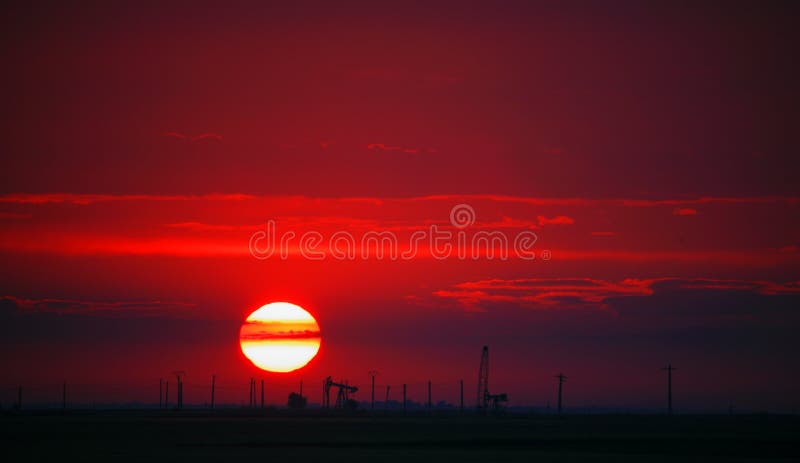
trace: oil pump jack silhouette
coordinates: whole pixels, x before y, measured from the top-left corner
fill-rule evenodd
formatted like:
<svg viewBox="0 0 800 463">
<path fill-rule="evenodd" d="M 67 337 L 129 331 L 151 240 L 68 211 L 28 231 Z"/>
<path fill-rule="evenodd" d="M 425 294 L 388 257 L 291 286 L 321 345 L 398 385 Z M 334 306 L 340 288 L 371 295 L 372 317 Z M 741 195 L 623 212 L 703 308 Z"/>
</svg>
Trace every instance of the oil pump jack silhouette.
<svg viewBox="0 0 800 463">
<path fill-rule="evenodd" d="M 500 409 L 500 403 L 509 401 L 506 393 L 494 394 L 490 394 L 489 389 L 489 357 L 488 346 L 483 346 L 479 374 L 477 400 L 477 408 L 479 412 L 485 412 L 489 410 L 490 406 L 494 410 Z"/>
<path fill-rule="evenodd" d="M 354 394 L 358 391 L 358 387 L 349 385 L 346 383 L 335 383 L 329 375 L 324 382 L 324 392 L 323 396 L 324 404 L 323 403 L 324 408 L 330 408 L 330 389 L 334 387 L 338 388 L 337 398 L 335 404 L 335 409 L 353 409 L 357 408 L 358 402 L 350 398 L 350 394 Z"/>
</svg>

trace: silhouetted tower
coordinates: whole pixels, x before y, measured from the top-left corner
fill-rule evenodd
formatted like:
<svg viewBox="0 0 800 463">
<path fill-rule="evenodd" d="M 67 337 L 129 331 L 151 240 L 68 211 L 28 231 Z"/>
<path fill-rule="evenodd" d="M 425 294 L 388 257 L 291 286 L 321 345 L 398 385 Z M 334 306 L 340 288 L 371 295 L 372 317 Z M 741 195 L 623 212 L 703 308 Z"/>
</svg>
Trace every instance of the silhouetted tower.
<svg viewBox="0 0 800 463">
<path fill-rule="evenodd" d="M 568 378 L 562 373 L 560 373 L 554 377 L 559 380 L 558 383 L 558 396 L 557 409 L 558 413 L 561 413 L 562 409 L 562 394 L 563 382 Z"/>
<path fill-rule="evenodd" d="M 489 394 L 488 386 L 489 376 L 489 359 L 488 346 L 483 346 L 479 371 L 477 398 L 477 403 L 476 405 L 479 410 L 485 410 L 488 408 Z"/>
<path fill-rule="evenodd" d="M 386 388 L 386 394 L 384 403 L 385 407 L 384 408 L 388 410 L 388 405 L 390 389 L 390 385 L 387 385 Z"/>
<path fill-rule="evenodd" d="M 164 404 L 164 408 L 168 408 L 169 390 L 169 380 L 165 381 L 165 389 Z"/>
<path fill-rule="evenodd" d="M 669 363 L 668 366 L 661 369 L 667 371 L 667 394 L 668 414 L 672 414 L 672 386 L 671 377 L 672 371 L 677 369 L 673 367 Z"/>
<path fill-rule="evenodd" d="M 370 370 L 368 373 L 371 378 L 371 409 L 374 409 L 375 397 L 375 377 L 379 374 L 378 371 L 374 370 Z"/>
<path fill-rule="evenodd" d="M 260 405 L 262 409 L 264 408 L 265 404 L 265 382 L 262 378 L 261 383 L 261 398 Z"/>
<path fill-rule="evenodd" d="M 212 375 L 211 389 L 211 393 L 210 408 L 214 410 L 215 400 L 215 375 Z"/>
</svg>

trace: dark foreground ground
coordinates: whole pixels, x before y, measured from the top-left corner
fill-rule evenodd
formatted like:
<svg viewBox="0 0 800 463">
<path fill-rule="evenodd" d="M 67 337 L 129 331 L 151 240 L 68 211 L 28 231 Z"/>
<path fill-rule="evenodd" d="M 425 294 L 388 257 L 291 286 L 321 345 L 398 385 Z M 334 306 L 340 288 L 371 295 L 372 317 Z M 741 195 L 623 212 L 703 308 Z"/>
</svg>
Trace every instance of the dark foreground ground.
<svg viewBox="0 0 800 463">
<path fill-rule="evenodd" d="M 35 412 L 0 415 L 0 452 L 3 461 L 198 461 L 277 461 L 417 462 L 422 461 L 726 461 L 798 461 L 800 457 L 800 416 L 656 416 L 638 415 L 453 417 L 349 416 L 319 416 L 255 415 L 232 411 L 213 413 L 192 411 L 172 412 L 119 411 L 78 412 L 62 413 Z"/>
</svg>

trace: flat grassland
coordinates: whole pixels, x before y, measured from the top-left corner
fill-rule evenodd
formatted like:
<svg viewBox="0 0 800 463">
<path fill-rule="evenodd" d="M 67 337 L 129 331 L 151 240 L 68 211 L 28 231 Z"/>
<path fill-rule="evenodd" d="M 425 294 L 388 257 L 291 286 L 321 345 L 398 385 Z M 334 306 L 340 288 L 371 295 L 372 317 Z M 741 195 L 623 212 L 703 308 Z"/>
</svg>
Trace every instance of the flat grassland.
<svg viewBox="0 0 800 463">
<path fill-rule="evenodd" d="M 677 461 L 798 461 L 800 457 L 800 417 L 768 415 L 716 416 L 594 415 L 511 415 L 495 417 L 465 416 L 430 416 L 302 414 L 225 411 L 186 411 L 87 411 L 6 413 L 0 416 L 0 453 L 5 461 L 153 461 L 234 461 L 239 458 L 251 461 L 345 461 L 350 462 L 435 461 Z"/>
</svg>

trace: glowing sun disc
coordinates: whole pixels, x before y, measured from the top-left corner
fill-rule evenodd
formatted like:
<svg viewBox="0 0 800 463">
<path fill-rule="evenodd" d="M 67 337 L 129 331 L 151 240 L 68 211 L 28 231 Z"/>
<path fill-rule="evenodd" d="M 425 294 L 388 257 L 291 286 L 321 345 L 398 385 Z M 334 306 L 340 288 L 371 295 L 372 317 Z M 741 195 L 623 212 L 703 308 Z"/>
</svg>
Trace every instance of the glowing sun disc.
<svg viewBox="0 0 800 463">
<path fill-rule="evenodd" d="M 287 302 L 275 302 L 264 305 L 250 314 L 240 329 L 240 346 L 243 353 L 254 365 L 264 370 L 274 372 L 289 372 L 303 367 L 318 354 L 321 342 L 320 328 L 313 316 L 303 308 Z"/>
</svg>

